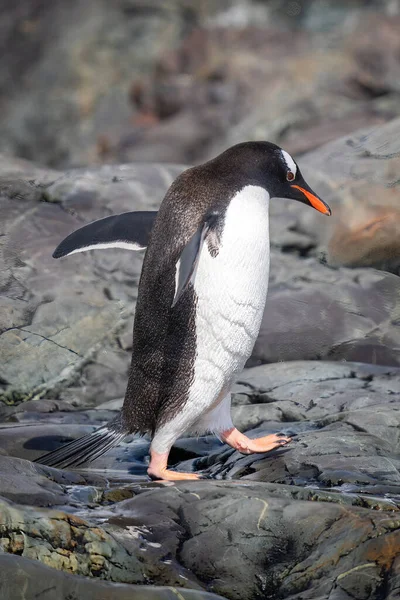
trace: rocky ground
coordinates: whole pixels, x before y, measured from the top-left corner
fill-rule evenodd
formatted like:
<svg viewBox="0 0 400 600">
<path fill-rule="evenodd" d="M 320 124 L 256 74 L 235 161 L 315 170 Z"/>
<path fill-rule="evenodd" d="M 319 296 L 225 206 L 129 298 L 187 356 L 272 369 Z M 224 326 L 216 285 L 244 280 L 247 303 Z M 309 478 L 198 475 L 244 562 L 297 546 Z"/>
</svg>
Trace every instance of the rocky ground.
<svg viewBox="0 0 400 600">
<path fill-rule="evenodd" d="M 168 186 L 184 166 L 152 164 L 106 166 L 58 171 L 4 156 L 0 157 L 0 598 L 9 600 L 42 598 L 171 598 L 188 599 L 329 598 L 333 600 L 397 598 L 400 592 L 400 518 L 399 402 L 400 398 L 400 281 L 398 277 L 398 194 L 396 170 L 400 121 L 395 120 L 373 132 L 362 131 L 333 142 L 299 161 L 308 180 L 334 209 L 330 220 L 301 205 L 276 199 L 271 210 L 272 261 L 271 286 L 261 332 L 248 367 L 236 383 L 233 414 L 236 425 L 251 435 L 279 431 L 294 437 L 289 446 L 265 455 L 243 456 L 211 437 L 181 439 L 171 452 L 171 466 L 207 474 L 214 479 L 172 485 L 147 481 L 148 438 L 128 439 L 85 471 L 63 471 L 30 463 L 42 453 L 98 427 L 116 414 L 124 394 L 130 357 L 132 326 L 142 255 L 119 250 L 90 252 L 55 261 L 50 257 L 59 240 L 81 224 L 106 215 L 136 209 L 157 208 Z M 358 250 L 350 261 L 339 259 L 345 244 Z"/>
</svg>

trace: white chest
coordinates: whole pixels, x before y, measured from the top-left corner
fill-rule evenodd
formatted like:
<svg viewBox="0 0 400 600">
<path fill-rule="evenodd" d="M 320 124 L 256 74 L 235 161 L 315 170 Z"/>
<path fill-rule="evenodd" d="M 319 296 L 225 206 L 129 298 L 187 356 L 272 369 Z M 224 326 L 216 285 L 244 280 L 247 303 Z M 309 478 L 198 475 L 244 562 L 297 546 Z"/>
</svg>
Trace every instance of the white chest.
<svg viewBox="0 0 400 600">
<path fill-rule="evenodd" d="M 254 186 L 247 186 L 232 199 L 227 210 L 218 255 L 212 258 L 206 243 L 202 249 L 194 284 L 197 300 L 196 322 L 197 352 L 195 367 L 195 379 L 198 384 L 202 380 L 204 393 L 207 381 L 213 383 L 213 389 L 230 383 L 235 373 L 241 371 L 251 352 L 259 331 L 267 294 L 269 271 L 269 196 L 264 189 Z"/>
</svg>

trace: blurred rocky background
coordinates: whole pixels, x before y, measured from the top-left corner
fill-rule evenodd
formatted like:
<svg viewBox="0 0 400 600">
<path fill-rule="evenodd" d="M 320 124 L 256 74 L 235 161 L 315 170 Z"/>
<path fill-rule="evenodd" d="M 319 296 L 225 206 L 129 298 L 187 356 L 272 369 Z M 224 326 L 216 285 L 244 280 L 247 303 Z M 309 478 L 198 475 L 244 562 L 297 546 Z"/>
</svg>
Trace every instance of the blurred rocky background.
<svg viewBox="0 0 400 600">
<path fill-rule="evenodd" d="M 400 0 L 52 0 L 0 0 L 0 600 L 132 598 L 211 600 L 217 594 L 233 600 L 273 599 L 394 600 L 400 595 L 400 409 Z M 72 473 L 31 463 L 41 454 L 94 429 L 116 415 L 123 401 L 132 347 L 132 326 L 143 254 L 118 250 L 90 252 L 54 262 L 50 254 L 62 238 L 84 223 L 114 213 L 157 208 L 172 180 L 189 164 L 202 162 L 233 143 L 249 139 L 269 139 L 295 155 L 307 180 L 334 209 L 330 220 L 302 205 L 277 199 L 271 203 L 271 264 L 270 289 L 260 334 L 247 368 L 236 383 L 233 400 L 233 422 L 252 436 L 279 431 L 294 437 L 290 446 L 265 455 L 242 456 L 210 436 L 179 439 L 170 455 L 180 470 L 200 471 L 216 479 L 168 486 L 147 481 L 148 438 L 129 439 L 87 469 Z"/>
<path fill-rule="evenodd" d="M 0 151 L 58 169 L 134 161 L 188 164 L 200 163 L 236 142 L 251 139 L 266 139 L 278 143 L 297 158 L 354 131 L 379 127 L 400 115 L 400 0 L 183 0 L 70 0 L 16 0 L 2 0 L 0 31 Z M 325 199 L 334 204 L 334 217 L 324 230 L 325 254 L 333 265 L 372 266 L 397 273 L 399 265 L 399 201 L 397 188 L 398 149 L 388 126 L 371 150 L 389 159 L 370 169 L 367 160 L 354 167 L 353 157 L 360 154 L 357 143 L 339 156 L 334 147 L 322 163 L 317 150 L 307 162 L 317 171 L 318 191 L 326 191 L 326 182 L 335 182 L 336 193 L 330 191 Z M 343 179 L 353 182 L 351 193 L 343 196 Z"/>
<path fill-rule="evenodd" d="M 135 160 L 189 163 L 199 162 L 232 143 L 246 139 L 268 139 L 282 145 L 297 156 L 335 138 L 362 127 L 384 123 L 400 113 L 400 5 L 398 0 L 198 0 L 69 0 L 2 0 L 0 30 L 0 150 L 56 168 Z"/>
</svg>

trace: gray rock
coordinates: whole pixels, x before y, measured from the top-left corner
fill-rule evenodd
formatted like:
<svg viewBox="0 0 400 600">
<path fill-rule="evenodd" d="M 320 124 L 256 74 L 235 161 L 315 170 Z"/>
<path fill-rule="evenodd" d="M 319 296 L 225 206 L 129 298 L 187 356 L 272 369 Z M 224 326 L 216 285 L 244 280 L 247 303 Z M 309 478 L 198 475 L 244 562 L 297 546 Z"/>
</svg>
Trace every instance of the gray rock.
<svg viewBox="0 0 400 600">
<path fill-rule="evenodd" d="M 100 475 L 82 475 L 72 472 L 66 472 L 39 465 L 19 458 L 0 455 L 0 496 L 14 502 L 34 506 L 44 506 L 65 505 L 70 503 L 72 499 L 69 490 L 72 486 L 87 486 L 87 484 L 94 484 L 99 487 L 106 485 L 106 480 Z"/>
<path fill-rule="evenodd" d="M 166 7 L 158 0 L 153 0 L 145 5 L 139 2 L 105 3 L 78 1 L 67 7 L 62 0 L 45 5 L 39 0 L 21 2 L 18 9 L 9 1 L 3 8 L 0 67 L 3 116 L 0 127 L 3 150 L 51 165 L 72 165 L 92 163 L 102 156 L 103 148 L 125 132 L 135 114 L 135 107 L 130 101 L 130 89 L 136 78 L 153 67 L 155 58 L 180 40 L 186 21 L 181 1 L 172 2 Z"/>
<path fill-rule="evenodd" d="M 391 582 L 391 576 L 387 569 L 393 562 L 396 550 L 389 551 L 399 534 L 395 513 L 374 511 L 335 504 L 331 494 L 331 502 L 305 502 L 284 497 L 283 486 L 276 486 L 275 495 L 271 495 L 271 486 L 246 482 L 208 482 L 183 483 L 152 489 L 141 488 L 133 498 L 112 506 L 111 511 L 115 516 L 108 518 L 117 539 L 121 534 L 119 528 L 144 523 L 151 533 L 143 536 L 161 545 L 160 556 L 164 555 L 163 546 L 173 555 L 171 536 L 180 536 L 180 529 L 184 526 L 185 534 L 177 555 L 182 565 L 195 574 L 200 581 L 207 582 L 207 588 L 230 599 L 251 598 L 267 595 L 291 598 L 301 593 L 303 598 L 324 597 L 341 581 L 343 589 L 351 590 L 354 598 L 364 598 L 366 589 L 371 586 L 371 598 L 377 598 L 381 586 L 386 576 Z M 356 581 L 351 574 L 360 570 L 360 577 Z"/>
<path fill-rule="evenodd" d="M 271 283 L 259 336 L 255 345 L 249 365 L 286 360 L 313 359 L 345 360 L 386 365 L 399 366 L 400 329 L 397 323 L 397 309 L 400 296 L 400 279 L 396 276 L 374 270 L 350 269 L 331 270 L 313 258 L 309 258 L 299 261 L 291 254 L 273 253 L 271 257 Z"/>
<path fill-rule="evenodd" d="M 254 437 L 276 431 L 295 436 L 291 444 L 266 456 L 256 455 L 241 457 L 239 453 L 225 452 L 223 447 L 207 456 L 191 460 L 199 469 L 207 467 L 209 473 L 216 477 L 245 479 L 299 485 L 311 485 L 317 488 L 331 488 L 353 491 L 367 490 L 372 493 L 400 494 L 399 462 L 398 458 L 400 415 L 397 405 L 400 394 L 400 370 L 359 364 L 341 364 L 318 362 L 294 362 L 269 365 L 246 370 L 238 379 L 233 414 L 239 417 L 238 425 L 259 426 L 249 434 Z"/>
<path fill-rule="evenodd" d="M 80 385 L 66 393 L 65 399 L 74 402 L 85 394 L 88 402 L 98 403 L 99 389 L 102 401 L 124 395 L 130 353 L 120 350 L 117 341 L 117 332 L 132 331 L 132 322 L 142 258 L 142 253 L 113 252 L 79 255 L 69 260 L 55 262 L 50 256 L 61 239 L 85 222 L 116 212 L 150 208 L 159 204 L 168 186 L 182 169 L 178 167 L 107 167 L 91 170 L 77 170 L 63 175 L 52 172 L 43 173 L 16 161 L 17 179 L 10 180 L 10 160 L 0 166 L 0 187 L 3 175 L 7 182 L 0 200 L 2 244 L 0 287 L 0 382 L 1 396 L 8 404 L 39 397 L 48 391 L 59 390 L 75 380 L 82 373 Z M 15 182 L 19 184 L 17 196 L 13 191 Z M 40 196 L 31 198 L 31 188 Z M 85 388 L 82 384 L 86 378 L 91 379 Z M 29 184 L 32 170 L 36 178 Z"/>
<path fill-rule="evenodd" d="M 4 552 L 21 555 L 27 558 L 36 559 L 59 570 L 63 569 L 72 573 L 84 575 L 95 575 L 105 579 L 130 583 L 143 583 L 145 579 L 138 558 L 128 553 L 126 549 L 104 530 L 91 526 L 79 517 L 59 511 L 34 510 L 6 504 L 2 502 L 0 514 L 0 544 Z"/>
<path fill-rule="evenodd" d="M 0 555 L 0 567 L 2 574 L 0 581 L 0 591 L 2 600 L 34 600 L 39 597 L 51 593 L 53 598 L 59 600 L 71 600 L 71 598 L 84 598 L 88 600 L 136 600 L 175 600 L 179 598 L 186 600 L 218 600 L 219 596 L 205 592 L 195 590 L 179 589 L 172 587 L 167 587 L 115 584 L 71 575 L 48 567 L 36 561 L 17 556 L 5 555 Z"/>
<path fill-rule="evenodd" d="M 279 594 L 286 599 L 302 592 L 304 599 L 326 595 L 337 586 L 361 600 L 365 598 L 366 590 L 370 588 L 370 598 L 377 598 L 384 581 L 396 588 L 396 572 L 391 571 L 399 535 L 399 526 L 392 506 L 383 503 L 378 511 L 352 506 L 348 499 L 345 507 L 339 504 L 343 497 L 338 494 L 325 494 L 288 486 L 278 486 L 249 482 L 215 482 L 205 481 L 156 486 L 152 484 L 132 487 L 133 497 L 90 512 L 91 525 L 80 517 L 48 510 L 34 511 L 6 505 L 2 506 L 1 543 L 4 551 L 14 557 L 2 558 L 2 573 L 12 573 L 17 567 L 30 573 L 36 566 L 27 560 L 34 557 L 42 563 L 77 573 L 88 573 L 118 582 L 135 582 L 144 577 L 171 585 L 212 591 L 230 599 L 255 598 L 263 593 Z M 77 581 L 87 581 L 67 577 L 65 585 L 72 585 Z M 308 495 L 309 499 L 329 501 L 313 502 L 303 500 Z M 10 585 L 3 576 L 0 585 Z M 61 578 L 61 574 L 54 570 L 54 577 Z M 43 568 L 38 564 L 36 574 Z"/>
</svg>

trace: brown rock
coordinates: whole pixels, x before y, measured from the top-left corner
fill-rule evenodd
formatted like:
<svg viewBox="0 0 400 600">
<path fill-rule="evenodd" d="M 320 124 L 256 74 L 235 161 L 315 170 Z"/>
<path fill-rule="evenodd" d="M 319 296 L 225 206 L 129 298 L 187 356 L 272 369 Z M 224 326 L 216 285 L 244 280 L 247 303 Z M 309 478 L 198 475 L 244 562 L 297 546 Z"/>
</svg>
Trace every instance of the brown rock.
<svg viewBox="0 0 400 600">
<path fill-rule="evenodd" d="M 398 274 L 400 266 L 400 211 L 399 206 L 400 198 L 398 173 L 400 165 L 400 146 L 398 141 L 400 132 L 400 119 L 396 119 L 378 128 L 363 130 L 329 144 L 320 149 L 305 156 L 300 162 L 304 172 L 317 191 L 331 206 L 333 215 L 322 224 L 311 211 L 301 211 L 298 228 L 315 236 L 319 240 L 321 251 L 328 250 L 328 260 L 334 265 L 357 266 L 372 266 Z"/>
</svg>

